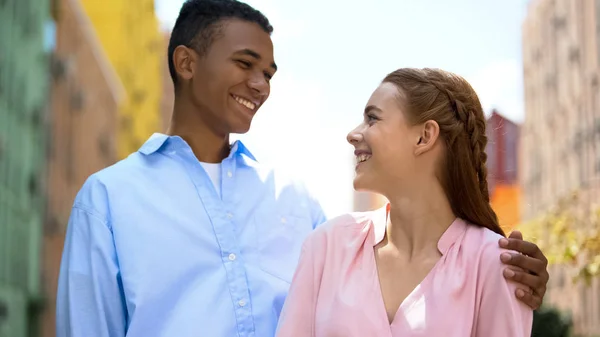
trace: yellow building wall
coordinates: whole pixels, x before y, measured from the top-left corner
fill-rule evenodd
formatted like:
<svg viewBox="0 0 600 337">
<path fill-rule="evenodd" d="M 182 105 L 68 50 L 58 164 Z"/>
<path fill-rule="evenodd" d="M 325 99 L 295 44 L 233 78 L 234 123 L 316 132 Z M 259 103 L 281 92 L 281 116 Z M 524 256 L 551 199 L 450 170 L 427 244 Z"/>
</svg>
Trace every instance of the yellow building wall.
<svg viewBox="0 0 600 337">
<path fill-rule="evenodd" d="M 162 91 L 161 72 L 160 63 L 166 50 L 160 33 L 158 20 L 154 11 L 154 0 L 80 0 L 95 29 L 101 44 L 122 82 L 126 92 L 127 96 L 119 110 L 119 118 L 117 134 L 117 141 L 118 153 L 120 159 L 137 150 L 151 134 L 160 130 L 160 107 Z"/>
</svg>

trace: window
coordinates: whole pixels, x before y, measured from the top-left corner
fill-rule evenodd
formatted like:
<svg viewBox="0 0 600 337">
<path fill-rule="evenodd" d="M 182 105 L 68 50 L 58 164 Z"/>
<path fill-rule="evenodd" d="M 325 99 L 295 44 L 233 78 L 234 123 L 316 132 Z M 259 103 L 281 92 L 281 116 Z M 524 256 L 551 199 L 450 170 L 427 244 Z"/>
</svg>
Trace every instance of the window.
<svg viewBox="0 0 600 337">
<path fill-rule="evenodd" d="M 103 158 L 104 159 L 108 161 L 112 161 L 112 150 L 111 152 L 112 143 L 108 133 L 105 131 L 99 136 L 98 141 L 99 152 Z"/>
<path fill-rule="evenodd" d="M 30 174 L 28 181 L 28 189 L 29 193 L 31 196 L 35 196 L 37 195 L 39 191 L 38 192 L 39 187 L 38 178 L 35 174 Z"/>
<path fill-rule="evenodd" d="M 598 142 L 600 142 L 600 117 L 596 117 L 594 123 L 594 127 L 592 133 L 592 144 L 593 148 L 594 158 L 596 158 L 595 168 L 595 172 L 600 175 L 600 145 L 598 145 Z"/>
<path fill-rule="evenodd" d="M 71 142 L 69 142 L 67 146 L 65 171 L 66 177 L 68 182 L 74 182 L 75 178 L 75 166 L 74 153 L 73 146 L 74 148 L 74 144 L 71 140 Z"/>
<path fill-rule="evenodd" d="M 77 90 L 71 94 L 69 103 L 70 105 L 70 112 L 73 113 L 81 112 L 83 108 L 84 104 L 84 95 L 82 91 L 81 90 Z"/>
<path fill-rule="evenodd" d="M 50 20 L 49 20 L 44 23 L 43 39 L 44 45 L 44 51 L 49 52 L 55 50 L 56 44 L 56 26 L 54 21 Z"/>
<path fill-rule="evenodd" d="M 60 232 L 62 225 L 58 218 L 55 214 L 49 214 L 46 219 L 44 227 L 44 231 L 46 235 L 54 235 L 60 233 Z"/>
</svg>

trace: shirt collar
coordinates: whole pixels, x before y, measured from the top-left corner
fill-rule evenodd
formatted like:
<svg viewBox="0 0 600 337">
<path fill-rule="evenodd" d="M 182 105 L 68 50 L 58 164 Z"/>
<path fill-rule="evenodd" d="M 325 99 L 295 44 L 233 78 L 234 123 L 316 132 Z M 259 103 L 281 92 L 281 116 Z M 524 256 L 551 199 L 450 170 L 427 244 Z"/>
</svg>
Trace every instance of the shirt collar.
<svg viewBox="0 0 600 337">
<path fill-rule="evenodd" d="M 386 231 L 388 217 L 390 209 L 390 204 L 386 202 L 386 205 L 378 210 L 374 211 L 373 223 L 374 229 L 374 241 L 373 246 L 377 245 L 384 239 Z"/>
<path fill-rule="evenodd" d="M 152 154 L 160 149 L 169 137 L 170 136 L 160 133 L 155 133 L 140 147 L 141 148 L 137 151 L 145 155 L 149 155 Z"/>
<path fill-rule="evenodd" d="M 138 151 L 145 155 L 150 155 L 160 150 L 165 146 L 172 147 L 190 147 L 181 137 L 177 136 L 170 136 L 165 134 L 159 133 L 154 133 L 140 148 Z M 234 154 L 241 154 L 245 155 L 254 161 L 257 161 L 254 156 L 239 139 L 232 144 L 230 153 L 230 157 Z"/>
<path fill-rule="evenodd" d="M 463 235 L 466 230 L 467 226 L 466 222 L 460 218 L 456 218 L 440 238 L 437 245 L 439 250 L 442 255 L 446 254 L 449 248 Z M 390 204 L 388 203 L 383 207 L 374 211 L 373 221 L 374 231 L 374 239 L 373 246 L 377 245 L 384 239 L 390 210 Z"/>
<path fill-rule="evenodd" d="M 248 157 L 254 161 L 257 162 L 256 158 L 254 156 L 247 148 L 242 142 L 241 140 L 236 140 L 233 144 L 232 146 L 231 153 L 242 154 L 246 155 Z"/>
</svg>

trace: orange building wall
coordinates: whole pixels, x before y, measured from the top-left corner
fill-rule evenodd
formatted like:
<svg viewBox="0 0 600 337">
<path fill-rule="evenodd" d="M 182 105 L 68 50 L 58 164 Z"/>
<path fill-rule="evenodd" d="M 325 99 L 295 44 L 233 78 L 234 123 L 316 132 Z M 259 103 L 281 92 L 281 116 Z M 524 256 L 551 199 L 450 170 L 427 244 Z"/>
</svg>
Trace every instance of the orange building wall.
<svg viewBox="0 0 600 337">
<path fill-rule="evenodd" d="M 507 185 L 500 184 L 496 185 L 493 193 L 490 197 L 490 202 L 498 217 L 500 225 L 508 234 L 520 221 L 520 212 L 521 190 L 518 185 Z"/>
</svg>

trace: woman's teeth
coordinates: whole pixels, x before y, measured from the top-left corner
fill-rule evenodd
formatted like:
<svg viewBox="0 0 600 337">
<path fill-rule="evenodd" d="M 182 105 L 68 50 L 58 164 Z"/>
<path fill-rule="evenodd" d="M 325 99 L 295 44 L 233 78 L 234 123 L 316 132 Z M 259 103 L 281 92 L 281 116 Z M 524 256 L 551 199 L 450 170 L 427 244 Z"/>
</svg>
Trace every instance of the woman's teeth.
<svg viewBox="0 0 600 337">
<path fill-rule="evenodd" d="M 372 155 L 366 154 L 361 154 L 357 156 L 357 157 L 358 162 L 364 162 L 368 160 L 371 156 Z"/>
</svg>

